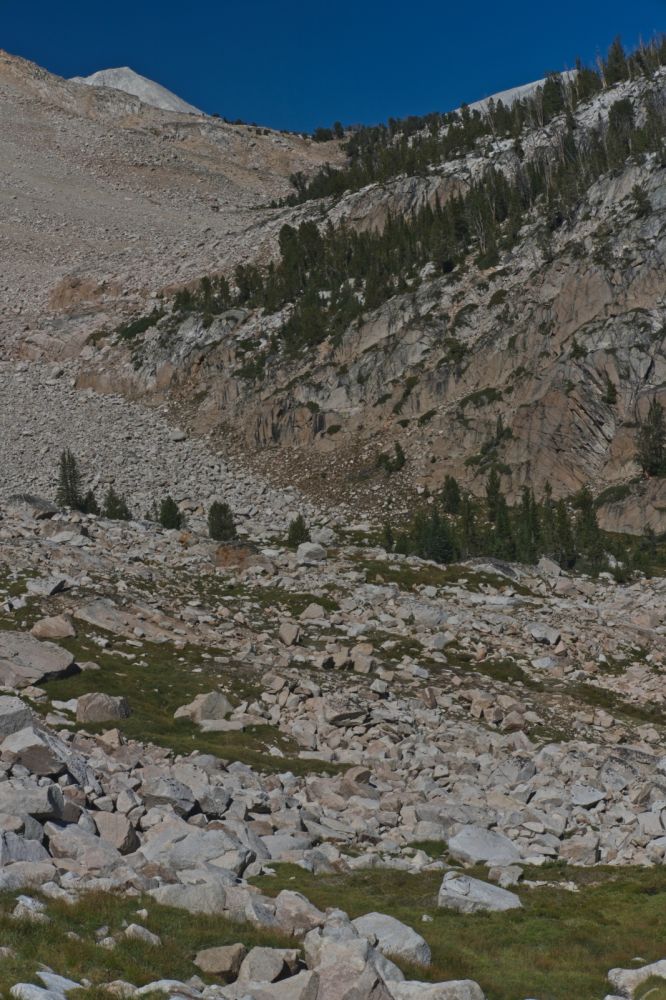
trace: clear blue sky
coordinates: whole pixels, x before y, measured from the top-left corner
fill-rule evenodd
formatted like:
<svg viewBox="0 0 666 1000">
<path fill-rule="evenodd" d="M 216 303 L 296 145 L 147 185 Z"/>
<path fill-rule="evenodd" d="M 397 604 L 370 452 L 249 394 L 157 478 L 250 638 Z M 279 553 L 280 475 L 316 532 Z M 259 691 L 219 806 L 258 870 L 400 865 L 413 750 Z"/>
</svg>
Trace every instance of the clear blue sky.
<svg viewBox="0 0 666 1000">
<path fill-rule="evenodd" d="M 555 4 L 518 0 L 503 4 L 481 0 L 464 0 L 453 5 L 445 0 L 325 0 L 97 0 L 0 0 L 0 47 L 33 60 L 61 76 L 86 75 L 98 69 L 126 65 L 164 85 L 204 110 L 277 127 L 308 130 L 338 119 L 346 123 L 372 123 L 394 116 L 442 111 L 572 65 L 577 55 L 590 62 L 620 33 L 627 47 L 666 29 L 666 0 L 560 0 Z"/>
</svg>

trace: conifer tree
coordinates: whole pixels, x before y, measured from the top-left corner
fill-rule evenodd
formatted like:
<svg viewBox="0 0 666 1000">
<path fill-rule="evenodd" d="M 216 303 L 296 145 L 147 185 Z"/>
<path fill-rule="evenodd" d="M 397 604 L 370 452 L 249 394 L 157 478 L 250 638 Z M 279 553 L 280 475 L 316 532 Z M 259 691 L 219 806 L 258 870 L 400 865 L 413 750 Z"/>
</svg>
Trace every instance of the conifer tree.
<svg viewBox="0 0 666 1000">
<path fill-rule="evenodd" d="M 511 525 L 508 508 L 505 497 L 500 493 L 497 498 L 495 514 L 494 553 L 498 558 L 510 560 L 516 557 L 516 547 Z"/>
<path fill-rule="evenodd" d="M 628 66 L 625 52 L 619 35 L 611 44 L 604 67 L 604 73 L 607 86 L 612 86 L 628 78 Z"/>
<path fill-rule="evenodd" d="M 74 510 L 78 510 L 82 508 L 81 481 L 77 460 L 69 449 L 64 449 L 60 456 L 58 484 L 56 498 L 59 505 Z"/>
<path fill-rule="evenodd" d="M 102 514 L 106 519 L 127 521 L 131 519 L 131 515 L 126 501 L 115 492 L 113 486 L 110 486 L 105 497 Z"/>
<path fill-rule="evenodd" d="M 287 545 L 292 548 L 297 548 L 299 545 L 310 541 L 310 533 L 304 518 L 300 513 L 296 518 L 292 520 L 289 526 L 287 540 Z"/>
<path fill-rule="evenodd" d="M 463 554 L 467 557 L 475 554 L 477 549 L 478 537 L 475 508 L 470 497 L 466 494 L 462 500 L 461 508 L 460 529 L 461 543 Z"/>
<path fill-rule="evenodd" d="M 489 474 L 486 486 L 486 494 L 488 518 L 492 523 L 496 523 L 499 500 L 501 495 L 500 486 L 500 477 L 497 469 L 493 466 Z"/>
<path fill-rule="evenodd" d="M 162 500 L 159 510 L 159 522 L 163 528 L 170 530 L 177 529 L 181 529 L 183 518 L 174 499 L 169 495 Z"/>
<path fill-rule="evenodd" d="M 227 542 L 236 539 L 237 533 L 235 524 L 232 512 L 228 504 L 224 502 L 216 501 L 212 503 L 208 513 L 208 527 L 210 539 Z"/>
<path fill-rule="evenodd" d="M 382 531 L 382 547 L 388 552 L 392 552 L 395 545 L 395 536 L 391 525 L 389 521 L 386 521 L 383 526 Z"/>
<path fill-rule="evenodd" d="M 589 488 L 585 487 L 576 496 L 575 503 L 579 510 L 576 526 L 576 544 L 578 551 L 584 554 L 589 562 L 592 569 L 597 572 L 603 560 L 603 547 L 600 530 L 598 525 L 593 497 Z"/>
<path fill-rule="evenodd" d="M 81 508 L 83 513 L 99 516 L 100 514 L 100 509 L 93 490 L 89 490 L 86 494 L 82 501 Z"/>
<path fill-rule="evenodd" d="M 647 417 L 640 425 L 636 441 L 637 447 L 636 458 L 645 474 L 651 476 L 661 476 L 666 475 L 666 422 L 664 416 L 664 409 L 654 397 L 650 404 Z"/>
<path fill-rule="evenodd" d="M 455 515 L 460 512 L 461 502 L 461 498 L 460 489 L 457 481 L 452 475 L 446 475 L 444 482 L 441 499 L 443 508 L 446 513 Z"/>
<path fill-rule="evenodd" d="M 564 500 L 557 501 L 555 523 L 555 559 L 563 569 L 569 569 L 574 566 L 576 559 L 576 552 L 571 522 Z"/>
</svg>

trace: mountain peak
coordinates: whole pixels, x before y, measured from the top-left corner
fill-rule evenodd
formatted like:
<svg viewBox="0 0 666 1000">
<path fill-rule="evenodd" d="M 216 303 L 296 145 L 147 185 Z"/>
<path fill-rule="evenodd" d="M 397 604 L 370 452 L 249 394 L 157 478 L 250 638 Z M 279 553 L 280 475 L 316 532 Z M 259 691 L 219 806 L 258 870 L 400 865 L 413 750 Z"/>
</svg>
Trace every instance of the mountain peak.
<svg viewBox="0 0 666 1000">
<path fill-rule="evenodd" d="M 172 112 L 201 115 L 201 110 L 186 102 L 161 85 L 139 74 L 128 66 L 97 71 L 88 77 L 74 77 L 71 81 L 87 85 L 104 87 L 121 91 L 137 97 L 144 103 L 160 109 Z"/>
</svg>

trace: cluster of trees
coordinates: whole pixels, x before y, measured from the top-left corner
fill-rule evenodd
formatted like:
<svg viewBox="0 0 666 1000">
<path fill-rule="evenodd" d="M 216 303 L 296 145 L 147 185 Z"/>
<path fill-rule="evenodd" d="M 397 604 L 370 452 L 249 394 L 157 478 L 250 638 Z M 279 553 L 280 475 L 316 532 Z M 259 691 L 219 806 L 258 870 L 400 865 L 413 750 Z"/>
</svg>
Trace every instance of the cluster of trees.
<svg viewBox="0 0 666 1000">
<path fill-rule="evenodd" d="M 485 500 L 479 501 L 462 493 L 455 478 L 447 477 L 441 494 L 429 509 L 417 512 L 406 528 L 396 532 L 388 522 L 384 527 L 383 542 L 388 551 L 415 555 L 442 563 L 480 556 L 486 556 L 532 564 L 542 556 L 548 556 L 564 568 L 597 574 L 601 571 L 611 569 L 618 580 L 627 580 L 636 569 L 647 572 L 656 548 L 656 539 L 650 531 L 631 545 L 602 531 L 598 525 L 594 499 L 588 488 L 582 489 L 569 505 L 563 500 L 554 501 L 551 488 L 547 483 L 542 499 L 537 500 L 532 490 L 524 487 L 519 505 L 510 508 L 502 491 L 497 471 L 492 469 L 487 479 Z"/>
<path fill-rule="evenodd" d="M 66 449 L 60 454 L 56 499 L 58 504 L 63 507 L 112 520 L 130 521 L 133 516 L 125 499 L 117 494 L 111 485 L 108 489 L 101 507 L 98 503 L 93 490 L 88 490 L 84 495 L 81 484 L 81 475 L 77 459 L 70 450 Z M 226 542 L 235 540 L 238 536 L 232 511 L 226 502 L 215 501 L 210 506 L 207 519 L 209 535 L 214 540 Z M 172 495 L 167 495 L 147 513 L 145 519 L 159 523 L 164 529 L 177 530 L 184 526 L 184 517 Z"/>
<path fill-rule="evenodd" d="M 544 86 L 531 95 L 508 106 L 499 101 L 490 103 L 484 113 L 463 106 L 459 112 L 440 113 L 389 120 L 387 124 L 354 128 L 345 147 L 348 157 L 348 165 L 340 170 L 327 166 L 310 179 L 300 172 L 290 177 L 296 192 L 287 199 L 287 204 L 296 205 L 315 198 L 341 195 L 346 191 L 353 191 L 375 182 L 383 183 L 402 173 L 410 175 L 425 174 L 432 165 L 455 159 L 473 150 L 478 140 L 483 137 L 519 139 L 525 129 L 543 126 L 562 113 L 572 115 L 578 105 L 587 101 L 598 92 L 623 81 L 640 77 L 651 78 L 659 67 L 666 64 L 666 35 L 627 55 L 619 38 L 613 42 L 605 59 L 600 59 L 596 68 L 585 67 L 579 60 L 574 75 L 548 74 Z M 333 132 L 328 129 L 327 138 L 334 138 Z"/>
<path fill-rule="evenodd" d="M 198 288 L 179 291 L 174 302 L 175 313 L 198 312 L 208 321 L 231 306 L 261 307 L 271 314 L 290 306 L 290 315 L 274 338 L 271 351 L 281 347 L 292 353 L 338 336 L 367 310 L 375 309 L 393 295 L 415 288 L 423 265 L 432 261 L 443 275 L 452 272 L 473 252 L 480 267 L 496 265 L 502 252 L 514 247 L 524 222 L 543 220 L 545 245 L 551 232 L 573 219 L 588 189 L 600 176 L 652 151 L 666 157 L 666 107 L 649 96 L 639 126 L 633 104 L 625 98 L 611 105 L 607 121 L 579 133 L 571 119 L 557 146 L 520 163 L 512 177 L 491 166 L 464 194 L 452 197 L 444 203 L 426 204 L 407 217 L 389 217 L 382 231 L 359 232 L 345 225 L 320 227 L 312 221 L 283 226 L 279 236 L 280 258 L 263 269 L 253 264 L 238 265 L 234 273 L 234 289 L 225 277 L 203 278 Z M 638 187 L 633 191 L 634 211 L 641 216 L 650 211 L 649 197 Z"/>
<path fill-rule="evenodd" d="M 70 450 L 66 449 L 61 454 L 60 459 L 56 497 L 58 505 L 89 514 L 92 514 L 115 520 L 131 520 L 131 514 L 125 499 L 119 496 L 111 485 L 106 493 L 102 506 L 98 504 L 94 491 L 89 489 L 84 495 L 82 491 L 80 471 L 77 460 Z"/>
</svg>

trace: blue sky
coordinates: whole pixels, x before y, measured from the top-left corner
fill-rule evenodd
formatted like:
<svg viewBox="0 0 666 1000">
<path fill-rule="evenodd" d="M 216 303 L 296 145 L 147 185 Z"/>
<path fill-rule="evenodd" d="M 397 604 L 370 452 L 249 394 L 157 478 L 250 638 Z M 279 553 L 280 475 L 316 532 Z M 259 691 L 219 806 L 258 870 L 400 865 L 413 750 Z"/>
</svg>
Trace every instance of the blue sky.
<svg viewBox="0 0 666 1000">
<path fill-rule="evenodd" d="M 370 123 L 408 114 L 445 110 L 572 65 L 577 55 L 590 62 L 620 33 L 627 47 L 666 29 L 666 0 L 564 0 L 548 5 L 517 0 L 509 4 L 423 0 L 400 3 L 390 0 L 312 0 L 308 3 L 297 0 L 189 0 L 84 0 L 0 0 L 0 47 L 33 60 L 61 76 L 86 75 L 98 69 L 126 64 L 159 82 L 206 111 L 277 127 L 308 130 L 334 121 Z"/>
</svg>

